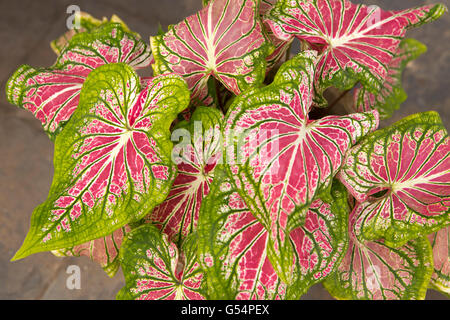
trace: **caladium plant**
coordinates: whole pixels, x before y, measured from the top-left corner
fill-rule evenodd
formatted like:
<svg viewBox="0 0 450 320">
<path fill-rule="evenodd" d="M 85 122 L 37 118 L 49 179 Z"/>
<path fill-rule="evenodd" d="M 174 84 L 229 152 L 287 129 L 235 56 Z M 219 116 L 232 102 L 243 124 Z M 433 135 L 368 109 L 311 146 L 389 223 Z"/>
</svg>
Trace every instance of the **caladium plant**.
<svg viewBox="0 0 450 320">
<path fill-rule="evenodd" d="M 379 130 L 380 119 L 388 119 L 407 97 L 400 80 L 407 65 L 427 50 L 419 41 L 405 37 L 407 30 L 439 18 L 447 8 L 438 4 L 392 12 L 343 0 L 203 0 L 202 10 L 150 38 L 149 45 L 116 16 L 101 21 L 83 12 L 76 16 L 80 24 L 50 44 L 58 58 L 50 68 L 19 67 L 7 84 L 8 101 L 33 113 L 55 144 L 54 161 L 55 173 L 47 200 L 32 212 L 30 230 L 14 260 L 42 251 L 51 251 L 58 256 L 88 256 L 113 277 L 121 265 L 126 282 L 116 299 L 298 299 L 319 282 L 337 299 L 423 299 L 429 287 L 449 295 L 450 162 L 450 139 L 440 116 L 434 112 L 417 113 Z M 354 91 L 354 104 L 345 107 L 349 114 L 311 115 L 312 108 L 329 106 L 323 94 L 329 87 Z M 136 71 L 152 66 L 153 77 L 141 77 Z M 301 40 L 299 53 L 289 50 L 295 37 Z"/>
</svg>

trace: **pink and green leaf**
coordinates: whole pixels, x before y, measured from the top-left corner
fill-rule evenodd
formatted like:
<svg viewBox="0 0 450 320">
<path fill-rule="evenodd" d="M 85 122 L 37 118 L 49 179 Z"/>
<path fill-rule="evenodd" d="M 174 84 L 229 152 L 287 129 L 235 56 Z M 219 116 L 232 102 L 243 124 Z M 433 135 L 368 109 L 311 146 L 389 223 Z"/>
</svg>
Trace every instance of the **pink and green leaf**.
<svg viewBox="0 0 450 320">
<path fill-rule="evenodd" d="M 339 177 L 359 203 L 355 208 L 356 215 L 355 232 L 360 241 L 384 239 L 387 246 L 399 247 L 411 240 L 438 230 L 450 223 L 450 138 L 437 112 L 426 112 L 410 116 L 386 128 L 377 131 L 367 136 L 349 152 Z"/>
<path fill-rule="evenodd" d="M 287 60 L 289 52 L 293 39 L 287 40 L 283 40 L 275 36 L 271 30 L 269 25 L 264 21 L 264 16 L 271 10 L 274 5 L 278 0 L 261 0 L 260 5 L 260 15 L 263 20 L 264 26 L 269 38 L 273 45 L 274 49 L 272 53 L 266 57 L 267 65 L 267 71 L 275 67 L 286 60 Z"/>
<path fill-rule="evenodd" d="M 356 112 L 363 112 L 375 109 L 380 113 L 380 119 L 385 119 L 391 117 L 393 112 L 399 108 L 402 103 L 406 100 L 407 95 L 401 85 L 402 74 L 408 63 L 418 57 L 426 51 L 426 46 L 414 39 L 404 39 L 400 44 L 396 54 L 388 66 L 388 73 L 381 89 L 378 93 L 375 94 L 370 92 L 363 87 L 359 88 L 354 91 L 354 103 Z"/>
<path fill-rule="evenodd" d="M 12 75 L 7 84 L 7 97 L 10 103 L 30 111 L 41 123 L 44 129 L 53 141 L 77 108 L 81 89 L 86 78 L 91 71 L 105 64 L 123 62 L 136 69 L 149 66 L 151 56 L 149 48 L 136 34 L 127 31 L 121 23 L 108 22 L 94 29 L 73 36 L 64 48 L 53 66 L 48 68 L 34 68 L 28 65 L 23 65 Z"/>
<path fill-rule="evenodd" d="M 307 292 L 312 285 L 324 281 L 336 270 L 344 256 L 348 248 L 349 238 L 347 230 L 348 224 L 349 207 L 347 203 L 347 193 L 344 186 L 334 179 L 332 188 L 330 203 L 326 203 L 320 199 L 315 200 L 310 206 L 306 215 L 305 224 L 291 231 L 290 236 L 291 243 L 294 249 L 295 263 L 295 272 L 294 276 L 295 280 L 288 288 L 286 296 L 290 299 L 297 299 Z"/>
<path fill-rule="evenodd" d="M 315 51 L 305 51 L 284 64 L 278 72 L 273 83 L 267 87 L 250 90 L 235 99 L 229 109 L 225 119 L 224 132 L 226 159 L 228 174 L 233 177 L 239 192 L 252 212 L 271 233 L 270 240 L 272 253 L 268 255 L 273 259 L 292 260 L 288 253 L 293 251 L 285 247 L 288 239 L 285 233 L 302 224 L 308 207 L 318 195 L 326 199 L 333 178 L 340 169 L 347 151 L 362 137 L 378 127 L 378 115 L 376 111 L 341 116 L 331 116 L 315 121 L 309 119 L 308 114 L 312 106 L 315 59 Z M 292 270 L 279 271 L 290 276 Z M 273 265 L 286 265 L 272 260 Z M 286 258 L 281 252 L 286 252 Z"/>
<path fill-rule="evenodd" d="M 173 72 L 183 76 L 192 92 L 194 102 L 209 106 L 215 102 L 208 87 L 208 79 L 212 76 L 222 83 L 227 89 L 237 95 L 250 87 L 259 85 L 263 82 L 266 70 L 265 58 L 271 52 L 271 46 L 263 33 L 263 27 L 259 17 L 257 0 L 216 0 L 211 2 L 204 8 L 196 14 L 189 17 L 175 26 L 170 26 L 167 33 L 149 38 L 155 62 L 152 66 L 156 74 L 169 73 Z"/>
<path fill-rule="evenodd" d="M 322 95 L 325 89 L 331 86 L 341 89 L 349 89 L 354 86 L 356 82 L 360 81 L 367 91 L 375 94 L 380 91 L 388 75 L 389 65 L 396 53 L 399 45 L 407 30 L 437 19 L 448 10 L 443 4 L 430 5 L 398 11 L 385 11 L 376 6 L 356 5 L 347 0 L 280 0 L 266 17 L 265 23 L 269 25 L 275 35 L 279 38 L 286 41 L 296 37 L 307 42 L 321 53 L 315 77 L 315 84 L 317 95 L 315 102 L 323 106 L 326 102 Z"/>
<path fill-rule="evenodd" d="M 155 208 L 145 219 L 147 223 L 153 223 L 164 233 L 168 235 L 170 240 L 178 244 L 189 234 L 196 231 L 200 209 L 203 199 L 208 195 L 213 178 L 216 165 L 222 160 L 221 127 L 223 116 L 218 110 L 210 107 L 198 107 L 192 115 L 189 122 L 185 121 L 178 124 L 174 129 L 172 135 L 172 141 L 182 138 L 189 141 L 182 141 L 174 146 L 173 151 L 178 169 L 177 175 L 166 200 Z"/>
<path fill-rule="evenodd" d="M 13 259 L 19 259 L 36 252 L 72 247 L 107 235 L 129 223 L 141 219 L 166 198 L 176 174 L 176 167 L 171 160 L 172 145 L 169 128 L 178 113 L 185 109 L 189 103 L 189 92 L 185 82 L 180 76 L 171 74 L 155 77 L 141 92 L 139 77 L 131 67 L 122 63 L 102 65 L 89 74 L 81 92 L 80 104 L 71 120 L 55 141 L 55 173 L 47 201 L 36 208 L 32 215 L 30 230 L 21 248 Z"/>
<path fill-rule="evenodd" d="M 421 237 L 411 240 L 402 246 L 394 249 L 389 247 L 381 240 L 359 242 L 353 232 L 357 217 L 357 212 L 353 211 L 350 216 L 348 231 L 350 235 L 350 243 L 344 258 L 336 270 L 324 283 L 325 288 L 337 299 L 354 300 L 393 300 L 424 299 L 433 269 L 433 259 L 430 243 L 426 237 Z"/>
<path fill-rule="evenodd" d="M 429 235 L 428 238 L 430 240 L 433 250 L 434 271 L 431 277 L 431 287 L 445 294 L 450 297 L 450 226 L 448 226 L 434 233 Z"/>
<path fill-rule="evenodd" d="M 116 230 L 110 235 L 97 239 L 69 248 L 61 249 L 52 251 L 53 254 L 59 257 L 66 257 L 71 256 L 76 257 L 87 256 L 93 261 L 99 264 L 107 274 L 110 277 L 114 277 L 120 266 L 119 257 L 119 250 L 124 236 L 131 230 L 127 225 Z"/>
<path fill-rule="evenodd" d="M 344 187 L 333 189 L 333 203 L 327 204 L 319 199 L 313 202 L 307 215 L 305 224 L 293 230 L 290 234 L 290 243 L 294 251 L 294 260 L 288 261 L 293 267 L 273 267 L 268 256 L 269 233 L 250 211 L 242 198 L 233 186 L 233 182 L 219 166 L 209 195 L 202 204 L 198 234 L 199 238 L 199 260 L 207 277 L 208 299 L 297 299 L 308 291 L 311 286 L 322 281 L 333 272 L 343 256 L 348 242 L 346 230 L 347 226 L 348 208 L 345 202 L 347 194 Z M 287 286 L 277 274 L 276 269 L 289 269 L 293 269 L 292 285 Z"/>
<path fill-rule="evenodd" d="M 261 223 L 254 217 L 232 184 L 231 180 L 226 175 L 225 171 L 218 166 L 215 173 L 215 178 L 210 193 L 202 203 L 198 232 L 199 244 L 198 251 L 200 264 L 205 272 L 207 295 L 208 299 L 266 300 L 273 299 L 284 299 L 286 292 L 286 284 L 281 281 L 267 256 L 266 248 L 268 244 L 268 233 Z"/>
<path fill-rule="evenodd" d="M 132 230 L 126 237 L 120 250 L 120 260 L 126 284 L 118 293 L 116 299 L 121 300 L 204 300 L 202 284 L 204 282 L 203 275 L 196 258 L 197 243 L 195 234 L 190 235 L 185 241 L 180 249 L 173 243 L 168 240 L 168 236 L 162 233 L 154 226 L 147 224 Z"/>
</svg>

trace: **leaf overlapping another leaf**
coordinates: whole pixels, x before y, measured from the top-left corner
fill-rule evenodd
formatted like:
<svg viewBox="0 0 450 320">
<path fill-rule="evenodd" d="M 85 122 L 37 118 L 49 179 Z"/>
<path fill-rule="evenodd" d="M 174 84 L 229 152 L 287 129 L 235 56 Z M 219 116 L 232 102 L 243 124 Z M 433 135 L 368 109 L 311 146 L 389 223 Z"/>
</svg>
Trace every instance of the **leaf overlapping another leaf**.
<svg viewBox="0 0 450 320">
<path fill-rule="evenodd" d="M 292 265 L 288 267 L 274 267 L 268 257 L 269 233 L 259 221 L 255 218 L 223 169 L 218 166 L 214 182 L 211 187 L 211 192 L 202 204 L 198 233 L 199 243 L 199 260 L 206 275 L 207 298 L 212 299 L 242 299 L 246 300 L 259 299 L 297 299 L 305 293 L 311 285 L 323 281 L 338 265 L 345 251 L 348 241 L 346 233 L 348 208 L 345 204 L 346 196 L 345 188 L 335 189 L 333 193 L 333 204 L 327 204 L 319 199 L 313 202 L 307 214 L 305 225 L 295 229 L 290 233 L 289 240 L 295 252 L 294 259 L 286 262 Z M 292 285 L 288 285 L 280 279 L 275 270 L 292 269 Z"/>
<path fill-rule="evenodd" d="M 285 234 L 303 223 L 307 209 L 317 195 L 323 196 L 325 201 L 333 178 L 340 169 L 347 150 L 366 134 L 378 127 L 378 111 L 341 116 L 329 116 L 316 121 L 309 120 L 308 115 L 312 105 L 313 94 L 314 68 L 316 64 L 316 56 L 314 51 L 305 51 L 281 66 L 272 85 L 247 91 L 234 100 L 226 115 L 224 132 L 227 172 L 232 176 L 240 194 L 252 212 L 270 233 L 269 256 L 274 266 L 287 266 L 286 261 L 292 261 L 292 253 Z M 276 270 L 290 278 L 292 270 Z M 284 281 L 289 282 L 286 277 Z"/>
<path fill-rule="evenodd" d="M 449 296 L 450 296 L 450 225 L 428 236 L 433 250 L 434 271 L 431 279 L 431 287 Z"/>
<path fill-rule="evenodd" d="M 387 246 L 399 247 L 411 240 L 438 230 L 450 223 L 450 138 L 438 114 L 434 112 L 426 112 L 410 116 L 390 126 L 366 136 L 359 144 L 350 150 L 340 173 L 339 177 L 359 203 L 355 209 L 356 213 L 355 232 L 360 241 L 384 239 Z"/>
<path fill-rule="evenodd" d="M 140 79 L 131 67 L 121 63 L 115 63 L 99 67 L 89 74 L 81 92 L 80 104 L 71 121 L 55 141 L 55 174 L 47 201 L 36 208 L 32 216 L 30 230 L 21 248 L 13 259 L 18 259 L 39 251 L 67 248 L 108 235 L 128 223 L 141 219 L 151 210 L 165 199 L 176 174 L 176 167 L 171 160 L 172 145 L 169 128 L 178 113 L 185 109 L 189 103 L 189 92 L 183 78 L 172 74 L 156 77 L 140 93 Z"/>
<path fill-rule="evenodd" d="M 345 256 L 334 273 L 323 282 L 325 287 L 336 299 L 381 300 L 391 300 L 424 299 L 433 269 L 433 260 L 431 247 L 427 237 L 419 237 L 395 249 L 389 247 L 381 240 L 360 242 L 354 234 L 354 225 L 357 219 L 357 213 L 354 209 L 350 216 L 348 227 L 350 242 Z"/>
<path fill-rule="evenodd" d="M 416 27 L 439 18 L 447 9 L 443 4 L 425 6 L 398 11 L 385 11 L 376 6 L 356 5 L 347 0 L 280 0 L 266 17 L 265 23 L 269 25 L 276 36 L 284 40 L 289 40 L 294 36 L 309 43 L 315 49 L 319 50 L 321 54 L 317 67 L 315 88 L 317 93 L 315 101 L 318 105 L 325 106 L 327 101 L 321 96 L 325 89 L 331 86 L 344 90 L 352 88 L 356 82 L 360 81 L 367 91 L 375 94 L 381 89 L 388 74 L 389 64 L 395 55 L 401 40 L 409 28 Z"/>
<path fill-rule="evenodd" d="M 225 170 L 218 165 L 215 174 L 215 178 L 210 193 L 202 203 L 198 232 L 199 244 L 198 250 L 199 260 L 206 275 L 206 294 L 208 299 L 235 299 L 239 300 L 278 299 L 284 299 L 286 292 L 286 284 L 281 281 L 267 256 L 266 249 L 268 238 L 268 233 L 260 222 L 255 218 L 233 186 L 231 179 L 227 177 Z"/>
<path fill-rule="evenodd" d="M 120 253 L 120 259 L 125 278 L 126 284 L 117 295 L 118 300 L 204 300 L 202 284 L 204 276 L 196 259 L 196 239 L 195 234 L 191 234 L 184 242 L 180 249 L 173 243 L 169 241 L 167 235 L 163 234 L 154 226 L 146 224 L 129 233 L 124 241 Z"/>
<path fill-rule="evenodd" d="M 150 213 L 144 220 L 148 223 L 153 223 L 164 233 L 168 235 L 170 240 L 178 244 L 191 233 L 196 231 L 201 204 L 210 191 L 210 185 L 214 177 L 215 169 L 218 163 L 222 161 L 222 147 L 221 130 L 223 115 L 216 109 L 208 107 L 198 107 L 192 115 L 189 122 L 185 121 L 177 124 L 172 133 L 172 141 L 182 138 L 179 144 L 175 145 L 172 154 L 178 168 L 178 172 L 167 198 Z"/>
<path fill-rule="evenodd" d="M 85 12 L 80 11 L 76 11 L 72 16 L 74 19 L 72 28 L 61 36 L 51 42 L 50 45 L 54 52 L 59 56 L 63 50 L 68 44 L 75 34 L 86 32 L 90 32 L 102 25 L 104 25 L 110 22 L 116 23 L 120 23 L 123 27 L 124 31 L 131 32 L 128 27 L 118 16 L 114 15 L 108 20 L 105 16 L 101 20 L 97 19 Z M 137 38 L 139 38 L 139 34 L 135 34 Z"/>
<path fill-rule="evenodd" d="M 93 240 L 87 242 L 70 248 L 66 248 L 52 251 L 55 256 L 62 257 L 74 256 L 75 257 L 86 256 L 100 265 L 109 277 L 113 277 L 117 272 L 120 266 L 119 259 L 119 250 L 124 236 L 130 231 L 130 227 L 127 225 L 116 230 L 111 234 L 107 236 Z"/>
<path fill-rule="evenodd" d="M 170 27 L 167 33 L 149 38 L 155 62 L 152 66 L 156 74 L 174 72 L 183 76 L 187 82 L 192 94 L 194 102 L 205 105 L 217 104 L 217 97 L 211 94 L 208 84 L 209 77 L 213 76 L 235 95 L 252 86 L 257 86 L 263 82 L 266 70 L 265 58 L 270 52 L 271 48 L 262 31 L 262 25 L 259 20 L 258 5 L 256 0 L 216 0 L 209 3 L 205 8 L 176 25 Z"/>
<path fill-rule="evenodd" d="M 400 107 L 400 104 L 406 100 L 407 96 L 406 92 L 402 88 L 401 80 L 403 71 L 409 62 L 417 58 L 426 51 L 426 46 L 414 39 L 404 39 L 400 44 L 395 56 L 389 64 L 388 73 L 384 82 L 381 90 L 376 94 L 371 93 L 363 87 L 359 88 L 354 91 L 354 104 L 356 112 L 362 112 L 374 109 L 378 110 L 380 114 L 380 119 L 385 119 L 390 117 L 394 111 Z"/>
<path fill-rule="evenodd" d="M 54 65 L 48 68 L 34 68 L 28 65 L 23 65 L 12 75 L 7 84 L 6 91 L 9 102 L 32 112 L 41 123 L 48 136 L 54 140 L 75 111 L 78 105 L 80 92 L 84 82 L 89 73 L 96 68 L 105 64 L 123 62 L 136 69 L 143 68 L 149 66 L 151 56 L 149 47 L 134 33 L 128 32 L 122 23 L 107 22 L 92 30 L 74 35 L 62 50 Z"/>
</svg>

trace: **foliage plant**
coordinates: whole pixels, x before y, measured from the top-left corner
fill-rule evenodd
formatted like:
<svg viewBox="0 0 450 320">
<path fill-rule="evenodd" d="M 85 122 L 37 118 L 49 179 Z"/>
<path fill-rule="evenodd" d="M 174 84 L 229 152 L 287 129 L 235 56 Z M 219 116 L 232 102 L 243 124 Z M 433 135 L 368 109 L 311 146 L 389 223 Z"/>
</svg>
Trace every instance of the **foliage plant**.
<svg viewBox="0 0 450 320">
<path fill-rule="evenodd" d="M 204 0 L 202 10 L 145 41 L 116 16 L 101 21 L 84 12 L 77 15 L 79 26 L 50 43 L 57 56 L 55 64 L 44 69 L 21 65 L 6 84 L 8 101 L 33 113 L 55 146 L 54 176 L 47 199 L 32 212 L 30 230 L 13 261 L 41 251 L 51 251 L 58 256 L 90 256 L 112 277 L 121 266 L 126 283 L 117 295 L 117 299 L 299 299 L 314 284 L 321 283 L 337 299 L 424 299 L 428 287 L 450 294 L 449 234 L 450 230 L 450 138 L 437 112 L 430 111 L 412 115 L 379 130 L 380 119 L 388 119 L 407 97 L 400 80 L 408 63 L 427 51 L 424 44 L 404 36 L 408 29 L 436 20 L 448 10 L 442 3 L 397 11 L 385 11 L 378 7 L 354 4 L 347 0 Z M 353 103 L 338 114 L 332 113 L 325 93 L 330 90 L 353 94 Z M 139 70 L 153 68 L 153 77 L 141 77 Z M 295 38 L 301 44 L 298 50 L 290 48 Z"/>
</svg>

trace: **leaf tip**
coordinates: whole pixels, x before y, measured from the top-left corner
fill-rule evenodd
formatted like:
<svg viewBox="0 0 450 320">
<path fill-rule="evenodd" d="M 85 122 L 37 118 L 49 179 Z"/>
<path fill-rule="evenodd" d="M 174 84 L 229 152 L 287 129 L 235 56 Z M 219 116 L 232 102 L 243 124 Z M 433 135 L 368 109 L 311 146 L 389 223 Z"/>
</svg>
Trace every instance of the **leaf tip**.
<svg viewBox="0 0 450 320">
<path fill-rule="evenodd" d="M 23 259 L 24 258 L 28 256 L 30 254 L 26 251 L 28 251 L 28 248 L 24 248 L 24 246 L 22 246 L 15 254 L 11 259 L 10 261 L 12 262 Z"/>
</svg>

